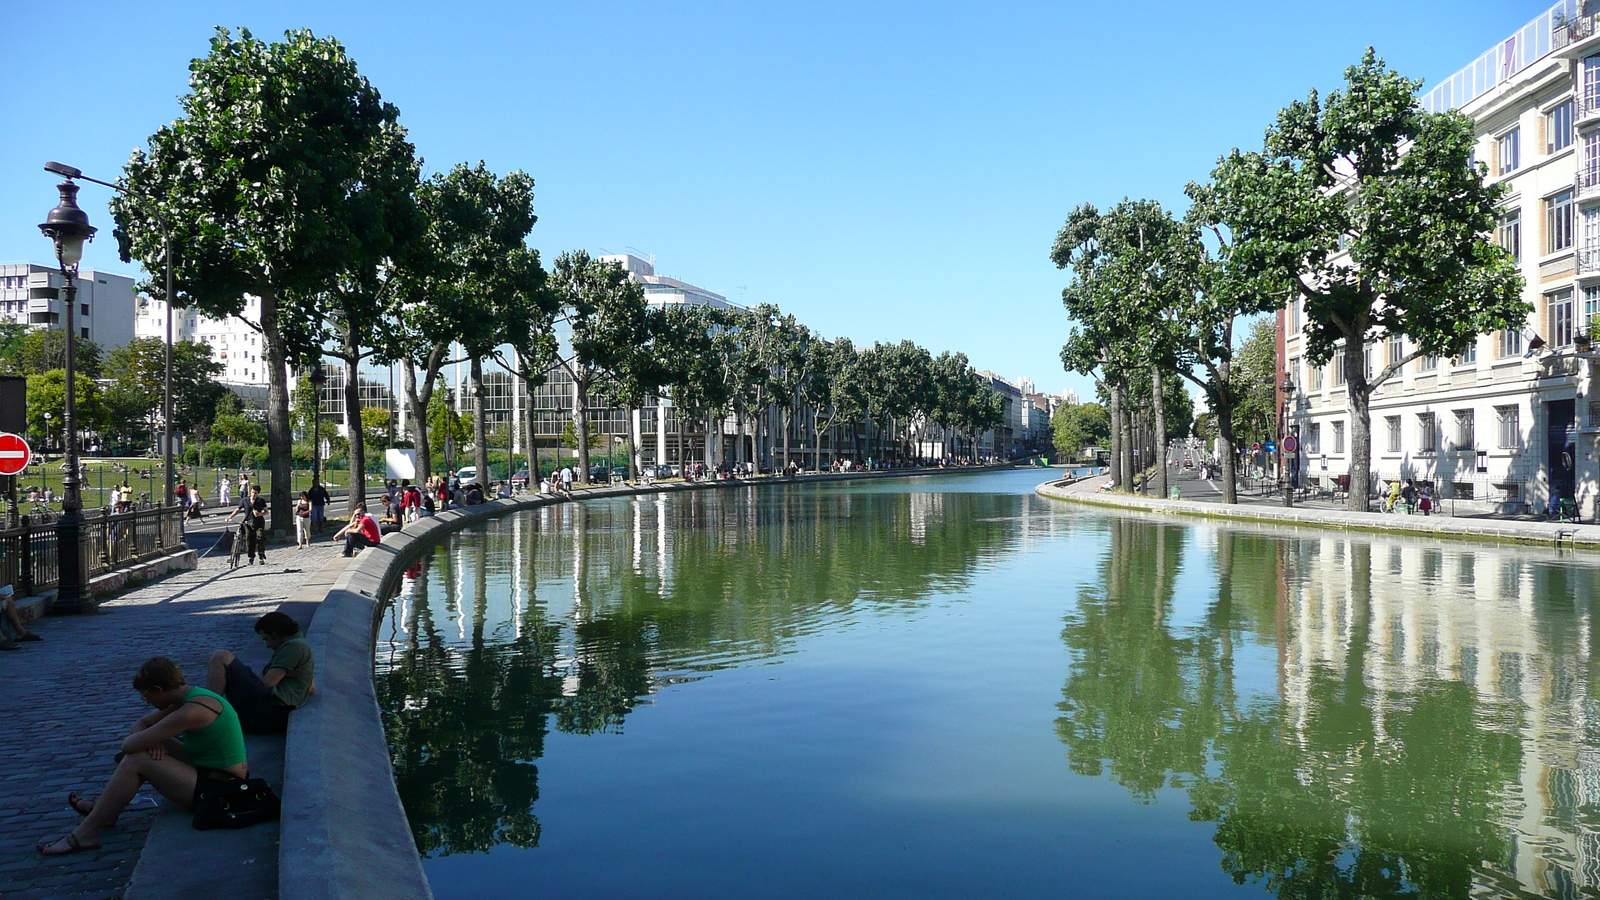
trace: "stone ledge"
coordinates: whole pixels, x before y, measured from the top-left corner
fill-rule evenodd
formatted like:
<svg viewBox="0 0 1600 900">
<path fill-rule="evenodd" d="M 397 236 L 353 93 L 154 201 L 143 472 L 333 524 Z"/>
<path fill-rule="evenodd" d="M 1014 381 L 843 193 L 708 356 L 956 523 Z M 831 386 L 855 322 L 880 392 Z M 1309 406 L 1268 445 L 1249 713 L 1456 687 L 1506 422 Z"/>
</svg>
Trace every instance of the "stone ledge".
<svg viewBox="0 0 1600 900">
<path fill-rule="evenodd" d="M 284 813 L 280 826 L 278 897 L 296 900 L 344 900 L 370 897 L 385 900 L 431 900 L 432 894 L 395 785 L 373 679 L 373 655 L 384 587 L 424 548 L 450 532 L 480 520 L 569 501 L 558 495 L 538 495 L 528 500 L 494 500 L 478 506 L 448 510 L 413 523 L 365 551 L 338 578 L 320 606 L 307 639 L 316 657 L 318 693 L 291 717 L 285 752 Z M 973 473 L 1013 468 L 1010 464 L 998 466 L 810 475 L 795 479 L 777 478 L 584 488 L 575 492 L 574 500 L 808 482 Z"/>
<path fill-rule="evenodd" d="M 1533 544 L 1560 544 L 1579 549 L 1600 550 L 1600 525 L 1556 524 L 1462 520 L 1446 516 L 1400 516 L 1386 513 L 1233 505 L 1187 500 L 1170 500 L 1069 488 L 1069 481 L 1045 482 L 1034 489 L 1038 495 L 1079 504 L 1170 515 L 1352 531 L 1427 536 L 1446 539 Z"/>
</svg>

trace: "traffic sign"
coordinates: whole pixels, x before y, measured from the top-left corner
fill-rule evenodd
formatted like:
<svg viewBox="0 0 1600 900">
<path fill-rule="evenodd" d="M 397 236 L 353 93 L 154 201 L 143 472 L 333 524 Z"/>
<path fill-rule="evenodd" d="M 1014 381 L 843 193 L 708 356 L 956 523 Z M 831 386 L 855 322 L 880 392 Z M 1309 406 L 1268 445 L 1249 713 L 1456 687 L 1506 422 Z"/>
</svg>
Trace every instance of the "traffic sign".
<svg viewBox="0 0 1600 900">
<path fill-rule="evenodd" d="M 1285 438 L 1283 445 L 1285 453 L 1295 453 L 1299 450 L 1297 439 L 1292 435 Z"/>
<path fill-rule="evenodd" d="M 25 469 L 31 457 L 31 449 L 25 440 L 20 436 L 13 434 L 0 434 L 0 475 L 16 475 Z"/>
</svg>

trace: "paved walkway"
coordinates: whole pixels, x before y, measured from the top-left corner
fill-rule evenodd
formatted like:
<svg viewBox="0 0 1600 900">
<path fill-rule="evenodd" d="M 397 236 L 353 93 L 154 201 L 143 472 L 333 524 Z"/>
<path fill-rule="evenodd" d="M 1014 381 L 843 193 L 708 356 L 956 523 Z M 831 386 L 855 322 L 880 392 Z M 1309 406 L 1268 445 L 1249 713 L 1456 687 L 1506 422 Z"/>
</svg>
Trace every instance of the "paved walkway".
<svg viewBox="0 0 1600 900">
<path fill-rule="evenodd" d="M 64 805 L 69 790 L 95 794 L 112 769 L 112 759 L 133 720 L 147 711 L 129 683 L 137 666 L 150 655 L 168 655 L 182 666 L 191 683 L 204 684 L 206 658 L 216 647 L 232 648 L 256 668 L 266 661 L 267 651 L 251 630 L 255 618 L 275 608 L 334 554 L 334 547 L 324 539 L 306 551 L 276 546 L 269 551 L 270 564 L 227 569 L 227 559 L 217 554 L 202 558 L 198 570 L 176 573 L 103 603 L 101 616 L 49 617 L 30 626 L 45 639 L 0 657 L 0 785 L 0 898 L 122 898 L 145 839 L 155 803 L 148 787 L 115 828 L 103 832 L 103 849 L 55 859 L 40 858 L 33 846 L 40 840 L 61 837 L 74 827 L 78 817 Z"/>
</svg>

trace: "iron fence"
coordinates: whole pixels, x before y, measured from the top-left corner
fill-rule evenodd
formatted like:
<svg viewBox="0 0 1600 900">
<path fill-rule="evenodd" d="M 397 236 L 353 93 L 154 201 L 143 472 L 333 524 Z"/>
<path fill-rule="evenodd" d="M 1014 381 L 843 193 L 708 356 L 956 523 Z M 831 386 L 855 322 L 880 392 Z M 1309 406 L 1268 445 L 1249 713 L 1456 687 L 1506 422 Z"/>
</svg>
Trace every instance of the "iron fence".
<svg viewBox="0 0 1600 900">
<path fill-rule="evenodd" d="M 118 514 L 106 515 L 92 512 L 86 515 L 81 530 L 85 575 L 88 579 L 124 566 L 135 565 L 163 555 L 183 545 L 182 509 L 178 507 L 156 507 Z M 0 584 L 13 584 L 22 597 L 55 588 L 59 584 L 58 522 L 37 520 L 25 515 L 16 528 L 0 529 Z"/>
</svg>

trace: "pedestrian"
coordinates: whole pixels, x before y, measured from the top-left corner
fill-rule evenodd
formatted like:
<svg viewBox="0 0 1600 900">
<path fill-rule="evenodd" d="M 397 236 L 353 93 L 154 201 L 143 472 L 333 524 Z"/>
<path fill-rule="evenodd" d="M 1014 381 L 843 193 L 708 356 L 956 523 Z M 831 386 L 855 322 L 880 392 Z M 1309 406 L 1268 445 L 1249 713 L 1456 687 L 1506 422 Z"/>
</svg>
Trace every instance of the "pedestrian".
<svg viewBox="0 0 1600 900">
<path fill-rule="evenodd" d="M 233 498 L 232 494 L 233 482 L 229 476 L 224 475 L 220 483 L 219 492 L 219 503 L 223 506 L 229 506 L 233 504 Z"/>
<path fill-rule="evenodd" d="M 571 467 L 563 467 L 560 474 L 560 481 L 562 491 L 570 496 L 573 482 L 573 473 Z"/>
<path fill-rule="evenodd" d="M 236 515 L 244 514 L 243 530 L 246 541 L 246 551 L 253 565 L 258 558 L 261 564 L 265 564 L 265 535 L 267 500 L 260 495 L 259 485 L 250 485 L 248 495 L 242 496 L 238 505 L 225 521 L 231 521 Z"/>
<path fill-rule="evenodd" d="M 328 491 L 320 482 L 313 482 L 312 486 L 307 493 L 311 506 L 310 526 L 314 535 L 320 533 L 326 523 L 326 507 L 331 498 Z"/>
<path fill-rule="evenodd" d="M 309 492 L 303 490 L 299 495 L 295 509 L 295 521 L 297 546 L 302 549 L 308 547 L 310 542 L 310 527 L 312 511 L 312 505 L 309 498 Z"/>
<path fill-rule="evenodd" d="M 261 734 L 282 733 L 286 731 L 290 712 L 300 707 L 315 690 L 313 654 L 294 619 L 283 612 L 273 611 L 259 618 L 253 628 L 273 654 L 259 676 L 229 650 L 215 650 L 208 661 L 207 689 L 226 698 L 236 711 L 243 731 Z"/>
<path fill-rule="evenodd" d="M 1405 483 L 1401 490 L 1401 497 L 1402 501 L 1407 508 L 1407 513 L 1409 514 L 1414 511 L 1417 500 L 1417 491 L 1413 479 L 1406 479 Z"/>
<path fill-rule="evenodd" d="M 1420 491 L 1419 508 L 1425 516 L 1431 515 L 1432 503 L 1432 482 L 1425 482 Z"/>
</svg>

